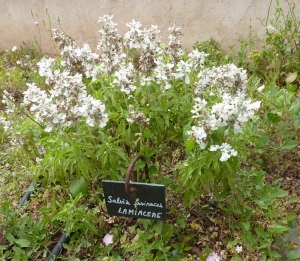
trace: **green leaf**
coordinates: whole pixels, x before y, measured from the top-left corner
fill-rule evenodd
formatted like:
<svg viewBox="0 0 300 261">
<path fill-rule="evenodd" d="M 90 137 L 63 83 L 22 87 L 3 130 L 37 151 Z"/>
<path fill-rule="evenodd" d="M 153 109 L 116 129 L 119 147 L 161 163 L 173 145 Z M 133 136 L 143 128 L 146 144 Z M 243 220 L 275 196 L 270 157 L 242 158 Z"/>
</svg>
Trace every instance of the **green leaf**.
<svg viewBox="0 0 300 261">
<path fill-rule="evenodd" d="M 271 242 L 268 242 L 269 240 L 266 242 L 266 241 L 259 244 L 260 245 L 256 248 L 261 249 L 267 249 L 265 248 L 269 249 L 271 244 Z M 263 260 L 265 260 L 264 258 Z"/>
<path fill-rule="evenodd" d="M 0 245 L 0 251 L 4 250 L 9 246 L 2 245 Z"/>
<path fill-rule="evenodd" d="M 180 218 L 176 220 L 176 226 L 177 224 L 180 228 L 184 229 L 186 227 L 186 223 L 185 219 L 182 219 Z"/>
<path fill-rule="evenodd" d="M 285 142 L 281 147 L 281 149 L 285 149 L 287 150 L 295 148 L 297 145 L 298 147 L 298 142 L 293 140 L 289 140 Z"/>
<path fill-rule="evenodd" d="M 156 104 L 154 104 L 149 108 L 153 111 L 158 112 L 163 112 L 163 108 L 160 106 Z"/>
<path fill-rule="evenodd" d="M 290 107 L 289 110 L 293 115 L 295 115 L 299 113 L 300 105 L 300 104 L 299 100 L 297 100 L 293 102 Z"/>
<path fill-rule="evenodd" d="M 40 208 L 40 210 L 39 208 L 37 212 L 46 213 L 53 211 L 50 209 L 52 208 Z"/>
<path fill-rule="evenodd" d="M 248 222 L 243 222 L 241 223 L 245 230 L 249 230 L 250 228 L 250 223 Z"/>
<path fill-rule="evenodd" d="M 165 178 L 158 180 L 157 183 L 160 184 L 167 186 L 173 183 L 174 180 L 170 178 Z"/>
<path fill-rule="evenodd" d="M 147 130 L 143 133 L 143 136 L 147 139 L 153 136 L 153 134 L 149 129 Z"/>
<path fill-rule="evenodd" d="M 29 247 L 30 246 L 30 242 L 28 240 L 24 239 L 19 239 L 14 241 L 21 247 Z"/>
<path fill-rule="evenodd" d="M 297 214 L 293 212 L 289 213 L 288 213 L 286 217 L 287 219 L 287 221 L 292 221 L 297 219 Z"/>
<path fill-rule="evenodd" d="M 256 233 L 261 237 L 265 239 L 267 239 L 271 238 L 271 236 L 270 232 L 265 231 L 262 229 L 256 229 Z"/>
<path fill-rule="evenodd" d="M 269 122 L 274 123 L 279 123 L 281 121 L 281 117 L 276 113 L 273 113 L 269 112 L 268 114 L 267 112 L 267 117 L 269 121 Z"/>
<path fill-rule="evenodd" d="M 277 222 L 273 225 L 274 226 L 270 228 L 270 231 L 273 233 L 280 233 L 290 230 L 290 227 L 288 226 L 283 225 L 279 222 Z"/>
<path fill-rule="evenodd" d="M 288 75 L 286 79 L 286 83 L 287 82 L 291 83 L 296 80 L 297 76 L 297 71 L 289 74 Z"/>
<path fill-rule="evenodd" d="M 190 140 L 192 139 L 188 140 L 187 140 L 185 144 L 186 150 L 188 151 L 192 151 L 190 150 L 194 149 L 197 144 L 195 140 Z"/>
<path fill-rule="evenodd" d="M 155 165 L 151 165 L 148 169 L 149 175 L 157 174 L 158 172 L 158 170 L 156 166 Z"/>
<path fill-rule="evenodd" d="M 298 85 L 296 84 L 292 84 L 287 82 L 286 87 L 289 92 L 293 93 L 298 89 Z"/>
<path fill-rule="evenodd" d="M 274 251 L 269 251 L 270 256 L 278 258 L 282 258 L 282 254 L 281 256 L 278 252 Z"/>
<path fill-rule="evenodd" d="M 153 229 L 155 230 L 157 234 L 161 234 L 163 227 L 163 223 L 162 222 L 158 222 L 153 225 Z"/>
<path fill-rule="evenodd" d="M 252 233 L 253 232 L 248 231 L 247 234 L 247 239 L 249 243 L 253 246 L 257 245 L 257 243 L 256 239 Z"/>
<path fill-rule="evenodd" d="M 149 157 L 155 154 L 156 153 L 156 149 L 154 148 L 147 148 L 145 151 L 144 155 L 145 157 Z"/>
<path fill-rule="evenodd" d="M 100 234 L 99 233 L 99 232 L 93 223 L 86 221 L 84 221 L 84 223 L 90 231 L 94 233 L 96 235 Z"/>
<path fill-rule="evenodd" d="M 80 193 L 85 194 L 89 193 L 88 192 L 88 185 L 83 177 L 80 177 L 82 178 L 72 181 L 70 187 L 70 191 L 74 198 L 75 197 Z"/>
<path fill-rule="evenodd" d="M 286 197 L 289 193 L 290 192 L 281 189 L 277 189 L 276 188 L 272 189 L 272 190 L 269 195 L 271 197 L 275 197 L 279 198 Z"/>
<path fill-rule="evenodd" d="M 298 197 L 293 196 L 287 200 L 288 205 L 289 204 L 296 203 L 299 201 Z"/>
<path fill-rule="evenodd" d="M 257 137 L 259 144 L 257 145 L 263 146 L 267 145 L 270 141 L 269 137 L 267 136 L 265 132 L 259 130 L 258 133 L 258 139 Z"/>
<path fill-rule="evenodd" d="M 298 128 L 300 128 L 300 115 L 298 114 L 299 115 L 295 115 L 294 118 L 294 125 Z"/>
<path fill-rule="evenodd" d="M 6 233 L 6 235 L 5 235 L 7 239 L 10 243 L 11 244 L 13 244 L 15 241 L 16 240 L 14 236 L 10 233 Z"/>
</svg>

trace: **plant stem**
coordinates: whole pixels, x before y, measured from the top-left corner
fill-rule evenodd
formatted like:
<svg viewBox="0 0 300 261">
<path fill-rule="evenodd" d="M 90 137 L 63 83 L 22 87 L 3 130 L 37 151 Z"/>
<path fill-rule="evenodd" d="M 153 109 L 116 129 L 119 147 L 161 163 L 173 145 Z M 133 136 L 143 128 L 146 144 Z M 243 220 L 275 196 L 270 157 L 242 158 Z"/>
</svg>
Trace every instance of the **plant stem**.
<svg viewBox="0 0 300 261">
<path fill-rule="evenodd" d="M 24 115 L 38 125 L 42 128 L 44 129 L 46 127 L 36 121 L 31 115 L 26 112 L 25 111 L 18 103 L 12 100 L 9 96 L 9 95 L 6 94 L 4 90 L 0 89 L 1 93 L 11 102 L 21 111 Z"/>
</svg>

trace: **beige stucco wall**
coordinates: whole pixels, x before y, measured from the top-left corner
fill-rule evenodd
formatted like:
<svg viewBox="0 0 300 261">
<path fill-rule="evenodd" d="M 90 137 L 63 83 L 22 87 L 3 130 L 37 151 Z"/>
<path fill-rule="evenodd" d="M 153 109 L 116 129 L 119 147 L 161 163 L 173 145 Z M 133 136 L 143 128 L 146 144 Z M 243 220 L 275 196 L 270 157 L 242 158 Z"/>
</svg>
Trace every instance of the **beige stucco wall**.
<svg viewBox="0 0 300 261">
<path fill-rule="evenodd" d="M 220 42 L 225 49 L 230 45 L 238 46 L 238 38 L 249 36 L 250 32 L 249 24 L 253 25 L 251 29 L 261 37 L 265 31 L 258 17 L 266 18 L 270 0 L 145 0 L 31 0 L 0 0 L 0 17 L 1 21 L 0 32 L 0 50 L 8 49 L 15 45 L 19 46 L 22 42 L 31 43 L 36 39 L 46 53 L 53 53 L 53 48 L 48 31 L 51 19 L 51 28 L 60 28 L 60 24 L 66 34 L 72 37 L 80 45 L 86 42 L 95 50 L 99 36 L 98 32 L 101 26 L 98 22 L 98 17 L 106 13 L 114 15 L 114 19 L 122 35 L 127 30 L 126 23 L 134 19 L 142 23 L 146 27 L 152 24 L 158 25 L 165 40 L 168 34 L 168 28 L 175 22 L 182 27 L 183 36 L 182 42 L 185 49 L 191 49 L 192 43 L 198 40 L 203 41 L 212 38 Z M 297 4 L 297 15 L 299 14 L 300 0 L 296 0 Z M 283 8 L 286 8 L 286 2 L 281 0 Z M 273 0 L 273 7 L 277 1 Z M 35 21 L 40 22 L 37 27 Z"/>
</svg>

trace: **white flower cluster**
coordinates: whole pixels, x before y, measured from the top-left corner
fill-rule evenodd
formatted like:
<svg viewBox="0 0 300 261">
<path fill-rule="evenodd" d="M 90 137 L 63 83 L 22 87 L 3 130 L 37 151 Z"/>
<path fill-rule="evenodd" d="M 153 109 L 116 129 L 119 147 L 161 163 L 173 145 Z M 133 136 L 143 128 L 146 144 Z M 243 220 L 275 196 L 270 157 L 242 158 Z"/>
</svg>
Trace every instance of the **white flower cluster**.
<svg viewBox="0 0 300 261">
<path fill-rule="evenodd" d="M 149 50 L 150 52 L 159 53 L 161 52 L 160 44 L 160 40 L 158 36 L 160 32 L 160 31 L 156 25 L 152 25 L 150 29 L 147 29 L 143 28 L 141 23 L 134 20 L 132 20 L 132 22 L 125 24 L 129 27 L 129 31 L 124 34 L 124 43 L 127 48 L 132 49 L 136 49 Z"/>
<path fill-rule="evenodd" d="M 234 64 L 228 64 L 218 67 L 214 67 L 210 69 L 205 69 L 201 71 L 198 75 L 199 80 L 196 85 L 195 94 L 199 95 L 208 88 L 212 88 L 217 87 L 222 91 L 229 92 L 233 94 L 239 91 L 244 92 L 248 82 L 246 70 L 241 68 L 237 68 Z"/>
<path fill-rule="evenodd" d="M 134 67 L 132 63 L 127 63 L 129 64 L 123 64 L 123 66 L 117 71 L 115 73 L 116 78 L 113 81 L 113 83 L 119 87 L 121 91 L 129 95 L 132 92 L 136 89 L 136 86 L 134 85 L 135 81 L 135 72 Z"/>
<path fill-rule="evenodd" d="M 191 137 L 193 139 L 198 143 L 201 149 L 203 149 L 205 148 L 207 144 L 206 140 L 207 136 L 207 134 L 203 126 L 192 126 L 191 131 L 188 131 L 188 133 Z"/>
<path fill-rule="evenodd" d="M 0 117 L 0 124 L 10 137 L 9 141 L 12 146 L 16 146 L 20 147 L 23 146 L 23 141 L 21 137 L 20 136 L 20 131 L 15 128 L 18 123 L 19 122 L 12 119 L 16 117 L 15 116 L 14 113 L 17 112 L 16 100 L 10 93 L 5 90 L 3 92 L 3 96 L 2 101 L 1 101 L 5 108 L 4 107 L 4 112 Z M 22 115 L 18 115 L 18 120 L 24 120 L 26 116 Z"/>
<path fill-rule="evenodd" d="M 171 80 L 173 76 L 176 80 L 177 79 L 183 78 L 186 84 L 190 84 L 190 73 L 198 70 L 204 66 L 205 59 L 208 55 L 203 52 L 199 52 L 198 50 L 194 50 L 188 54 L 189 59 L 185 62 L 184 60 L 180 60 L 176 65 L 170 61 L 164 63 L 164 59 L 161 55 L 155 60 L 156 66 L 154 69 L 155 76 L 154 79 L 159 83 L 164 83 L 164 90 L 171 88 L 170 80 Z"/>
<path fill-rule="evenodd" d="M 167 55 L 170 55 L 173 60 L 174 63 L 176 63 L 180 60 L 181 60 L 184 55 L 184 52 L 182 48 L 181 41 L 179 38 L 182 34 L 181 32 L 181 28 L 177 26 L 174 24 L 173 26 L 168 29 L 170 31 L 169 40 L 166 50 Z"/>
<path fill-rule="evenodd" d="M 10 93 L 5 90 L 4 89 L 3 94 L 4 94 L 2 100 L 2 104 L 5 105 L 5 110 L 6 114 L 10 114 L 14 112 L 16 107 L 14 101 L 15 103 L 15 99 L 10 95 Z"/>
<path fill-rule="evenodd" d="M 6 117 L 0 115 L 0 126 L 1 124 L 3 128 L 6 132 L 10 130 L 11 130 L 12 126 L 12 122 L 6 119 Z"/>
<path fill-rule="evenodd" d="M 103 22 L 103 29 L 99 30 L 101 37 L 97 46 L 97 49 L 100 55 L 99 60 L 104 66 L 106 71 L 105 72 L 109 74 L 113 72 L 118 69 L 120 64 L 126 60 L 126 55 L 123 51 L 123 44 L 121 40 L 121 35 L 118 33 L 117 24 L 112 21 L 113 16 L 107 14 L 99 18 L 99 22 Z"/>
<path fill-rule="evenodd" d="M 52 29 L 52 35 L 55 41 L 60 44 L 62 61 L 58 64 L 54 58 L 42 58 L 38 64 L 40 75 L 45 77 L 45 83 L 50 86 L 48 91 L 41 89 L 34 84 L 27 83 L 28 88 L 24 93 L 24 105 L 30 105 L 30 110 L 35 114 L 36 118 L 46 126 L 46 131 L 51 131 L 55 126 L 63 128 L 76 125 L 79 120 L 84 119 L 89 126 L 93 126 L 98 125 L 101 129 L 105 126 L 108 120 L 108 116 L 105 112 L 105 105 L 87 93 L 86 88 L 82 81 L 82 77 L 97 79 L 98 74 L 103 71 L 103 67 L 97 65 L 99 62 L 99 55 L 92 52 L 88 44 L 84 44 L 83 48 L 78 47 L 72 39 L 64 34 L 55 29 Z"/>
<path fill-rule="evenodd" d="M 198 68 L 203 68 L 205 60 L 208 55 L 209 54 L 203 53 L 205 52 L 200 52 L 196 49 L 189 53 L 188 55 L 189 59 L 188 60 L 191 65 L 191 66 L 193 69 L 194 70 Z"/>
<path fill-rule="evenodd" d="M 56 29 L 51 29 L 51 33 L 53 38 L 55 42 L 59 43 L 61 49 L 63 50 L 65 46 L 69 47 L 69 46 L 73 47 L 77 47 L 76 46 L 75 42 L 71 38 L 67 36 L 63 33 Z"/>
<path fill-rule="evenodd" d="M 132 22 L 126 24 L 130 29 L 124 36 L 124 45 L 129 49 L 136 49 L 136 51 L 140 52 L 138 64 L 137 69 L 144 73 L 149 74 L 151 70 L 155 67 L 155 59 L 158 55 L 163 53 L 161 46 L 160 39 L 158 35 L 160 31 L 156 25 L 153 25 L 148 29 L 143 28 L 141 23 L 136 21 L 132 20 Z"/>
<path fill-rule="evenodd" d="M 214 145 L 210 146 L 210 151 L 215 151 L 220 150 L 222 154 L 220 160 L 221 161 L 226 161 L 232 156 L 237 156 L 237 151 L 234 150 L 230 145 L 226 143 L 222 143 L 222 145 Z"/>
<path fill-rule="evenodd" d="M 248 99 L 246 99 L 246 95 L 244 93 L 240 93 L 235 96 L 231 95 L 227 93 L 222 93 L 222 101 L 214 104 L 211 108 L 207 107 L 207 101 L 198 97 L 199 98 L 195 98 L 195 104 L 193 108 L 192 113 L 194 114 L 193 118 L 199 119 L 203 127 L 204 125 L 206 130 L 211 130 L 213 131 L 225 126 L 232 126 L 235 134 L 242 133 L 242 125 L 254 116 L 254 110 L 258 110 L 261 102 L 257 101 L 253 103 Z"/>
<path fill-rule="evenodd" d="M 24 93 L 24 105 L 31 105 L 30 110 L 35 114 L 36 118 L 43 122 L 47 126 L 45 131 L 51 131 L 53 127 L 57 126 L 61 127 L 74 126 L 79 120 L 83 118 L 89 126 L 98 125 L 101 129 L 105 126 L 108 120 L 108 116 L 105 112 L 105 105 L 98 100 L 87 94 L 85 85 L 82 82 L 82 75 L 80 74 L 71 75 L 66 71 L 61 73 L 57 70 L 53 70 L 53 74 L 49 73 L 50 69 L 48 61 L 44 59 L 39 64 L 41 72 L 43 72 L 46 77 L 46 82 L 51 83 L 53 87 L 48 91 L 42 90 L 34 84 L 27 84 L 28 88 Z M 43 61 L 47 61 L 44 65 Z"/>
<path fill-rule="evenodd" d="M 169 62 L 165 63 L 163 58 L 162 57 L 158 57 L 154 62 L 156 63 L 156 66 L 153 71 L 155 75 L 154 78 L 155 79 L 157 83 L 163 83 L 164 87 L 164 90 L 170 89 L 171 87 L 170 81 L 172 73 L 172 69 L 174 68 L 174 64 Z"/>
<path fill-rule="evenodd" d="M 102 72 L 102 68 L 96 65 L 99 61 L 99 54 L 93 53 L 88 44 L 84 44 L 82 49 L 77 46 L 74 40 L 64 34 L 64 33 L 60 32 L 56 29 L 51 29 L 52 35 L 55 41 L 60 44 L 61 54 L 62 59 L 61 66 L 71 74 L 74 74 L 78 72 L 82 73 L 85 77 L 90 78 L 94 80 L 97 79 L 97 75 Z M 49 63 L 53 63 L 50 60 Z"/>
<path fill-rule="evenodd" d="M 177 63 L 176 72 L 172 74 L 176 79 L 179 78 L 184 78 L 185 83 L 188 84 L 190 83 L 190 79 L 189 76 L 191 72 L 191 64 L 182 60 L 181 60 Z"/>
<path fill-rule="evenodd" d="M 52 68 L 54 67 L 55 63 L 55 59 L 53 58 L 47 58 L 43 57 L 37 64 L 39 68 L 39 75 L 42 76 L 46 77 L 45 83 L 49 85 L 52 85 L 56 83 L 52 80 L 55 80 L 55 75 L 59 75 L 60 74 L 60 70 L 53 70 Z"/>
<path fill-rule="evenodd" d="M 196 84 L 195 93 L 197 97 L 194 99 L 195 103 L 192 110 L 193 118 L 197 120 L 198 125 L 192 127 L 188 133 L 199 145 L 201 149 L 205 148 L 209 142 L 208 137 L 212 132 L 224 127 L 225 127 L 224 135 L 229 135 L 231 131 L 235 134 L 244 132 L 242 130 L 244 123 L 248 121 L 254 116 L 254 112 L 259 109 L 261 101 L 252 102 L 248 99 L 245 91 L 247 83 L 247 76 L 246 71 L 231 64 L 230 64 L 219 67 L 214 67 L 211 69 L 205 69 L 198 74 L 198 81 Z M 237 152 L 231 148 L 230 144 L 224 143 L 221 145 L 211 145 L 209 150 L 212 151 L 220 150 L 222 152 L 221 161 L 226 161 L 232 156 L 236 156 Z"/>
<path fill-rule="evenodd" d="M 134 20 L 126 24 L 129 28 L 129 31 L 125 33 L 122 39 L 116 28 L 116 24 L 112 20 L 113 16 L 105 15 L 99 18 L 99 22 L 103 22 L 103 29 L 99 31 L 101 35 L 100 41 L 97 48 L 100 55 L 100 62 L 104 64 L 107 69 L 107 73 L 113 73 L 113 84 L 119 87 L 122 92 L 129 94 L 136 89 L 136 82 L 139 81 L 143 85 L 147 82 L 154 80 L 162 85 L 162 89 L 166 90 L 170 88 L 172 78 L 183 78 L 186 83 L 190 83 L 189 74 L 203 67 L 204 61 L 207 54 L 194 50 L 188 55 L 188 60 L 183 62 L 184 52 L 181 47 L 181 42 L 179 38 L 181 35 L 181 28 L 175 25 L 169 28 L 170 33 L 168 45 L 161 44 L 159 35 L 160 31 L 157 26 L 153 25 L 148 29 L 144 28 L 141 23 Z"/>
<path fill-rule="evenodd" d="M 116 28 L 117 24 L 112 21 L 113 15 L 105 15 L 99 18 L 99 22 L 103 22 L 103 29 L 100 30 L 101 37 L 97 47 L 97 49 L 100 54 L 100 63 L 102 63 L 106 69 L 104 70 L 108 74 L 113 74 L 113 85 L 119 88 L 120 90 L 128 95 L 136 89 L 135 82 L 137 77 L 137 73 L 132 62 L 126 62 L 128 57 L 124 50 L 123 42 L 121 40 L 121 36 Z"/>
<path fill-rule="evenodd" d="M 134 109 L 134 106 L 130 105 L 129 106 L 129 114 L 127 120 L 129 123 L 133 123 L 134 122 L 140 125 L 143 125 L 148 126 L 149 124 L 150 119 L 146 117 L 143 113 Z"/>
</svg>

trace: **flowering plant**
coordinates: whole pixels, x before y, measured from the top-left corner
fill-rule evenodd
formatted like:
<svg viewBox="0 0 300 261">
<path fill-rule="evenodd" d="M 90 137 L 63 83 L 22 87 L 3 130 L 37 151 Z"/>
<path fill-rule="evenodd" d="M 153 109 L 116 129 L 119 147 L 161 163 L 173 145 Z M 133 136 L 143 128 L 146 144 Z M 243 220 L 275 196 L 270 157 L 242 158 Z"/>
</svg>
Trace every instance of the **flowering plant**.
<svg viewBox="0 0 300 261">
<path fill-rule="evenodd" d="M 165 44 L 161 42 L 158 27 L 153 25 L 148 29 L 144 28 L 140 22 L 133 21 L 127 24 L 130 30 L 121 37 L 111 15 L 104 15 L 98 19 L 104 25 L 100 32 L 100 39 L 95 52 L 86 44 L 81 48 L 69 37 L 55 29 L 51 30 L 53 39 L 60 45 L 61 52 L 58 58 L 42 58 L 38 64 L 38 73 L 45 83 L 42 87 L 34 83 L 27 83 L 27 89 L 24 93 L 23 109 L 27 108 L 36 122 L 43 128 L 44 133 L 36 140 L 43 150 L 38 161 L 37 172 L 56 172 L 59 167 L 61 175 L 56 176 L 61 182 L 62 172 L 74 173 L 78 176 L 84 176 L 87 181 L 90 173 L 98 173 L 97 168 L 105 169 L 114 165 L 117 172 L 126 166 L 125 154 L 129 156 L 137 152 L 148 157 L 156 156 L 152 168 L 153 172 L 162 164 L 157 161 L 173 157 L 171 146 L 179 148 L 185 139 L 187 151 L 181 155 L 185 161 L 178 176 L 186 186 L 191 181 L 193 192 L 199 185 L 209 192 L 222 181 L 224 189 L 229 186 L 233 188 L 233 170 L 237 165 L 241 146 L 236 146 L 244 136 L 243 127 L 254 115 L 254 111 L 259 108 L 261 102 L 252 102 L 246 93 L 247 79 L 246 71 L 231 64 L 206 69 L 205 62 L 209 55 L 196 49 L 187 54 L 182 50 L 180 41 L 181 29 L 175 25 L 169 28 L 170 33 L 169 42 Z M 54 165 L 49 163 L 54 160 Z M 188 193 L 188 197 L 194 194 Z"/>
<path fill-rule="evenodd" d="M 202 193 L 196 186 L 200 182 L 203 188 L 208 192 L 213 192 L 217 198 L 221 189 L 225 193 L 229 188 L 234 190 L 234 171 L 238 166 L 237 152 L 236 148 L 242 149 L 243 145 L 242 141 L 246 134 L 243 133 L 243 126 L 254 116 L 254 112 L 260 108 L 260 101 L 253 102 L 248 98 L 246 93 L 247 79 L 246 71 L 232 64 L 228 64 L 218 67 L 208 68 L 200 71 L 194 84 L 195 99 L 194 97 L 195 104 L 192 111 L 195 125 L 191 125 L 191 130 L 187 131 L 189 137 L 186 143 L 186 149 L 191 152 L 189 157 L 183 166 L 182 176 L 183 185 L 192 184 L 196 187 L 191 191 L 187 192 L 187 202 L 191 202 L 193 197 Z M 237 142 L 235 149 L 231 146 Z"/>
<path fill-rule="evenodd" d="M 76 247 L 69 257 L 75 259 L 86 253 L 101 260 L 138 259 L 142 255 L 145 260 L 185 259 L 218 260 L 254 260 L 279 258 L 277 239 L 287 235 L 296 222 L 298 197 L 288 197 L 283 188 L 293 189 L 294 160 L 298 153 L 297 149 L 300 120 L 296 69 L 281 68 L 279 59 L 271 50 L 279 41 L 269 41 L 274 35 L 268 35 L 268 47 L 262 52 L 254 50 L 247 56 L 245 45 L 236 57 L 232 51 L 224 56 L 218 44 L 212 40 L 196 44 L 189 54 L 181 49 L 180 28 L 175 25 L 169 28 L 170 34 L 168 42 L 162 44 L 157 25 L 145 29 L 140 22 L 132 21 L 128 23 L 128 32 L 121 36 L 110 15 L 104 15 L 98 20 L 102 25 L 98 47 L 91 48 L 85 43 L 81 48 L 69 37 L 55 29 L 51 29 L 53 40 L 61 46 L 59 57 L 35 56 L 36 51 L 21 46 L 1 53 L 0 66 L 0 109 L 1 177 L 3 203 L 0 208 L 4 228 L 2 235 L 8 239 L 10 245 L 3 245 L 0 251 L 3 257 L 19 259 L 42 258 L 44 245 L 52 246 L 52 228 L 64 228 Z M 124 172 L 135 152 L 145 156 L 150 176 L 149 182 L 163 184 L 167 187 L 169 222 L 164 223 L 147 220 L 127 221 L 104 215 L 101 179 L 124 180 Z M 21 185 L 27 182 L 29 177 L 43 182 L 31 200 L 22 210 L 14 211 L 14 200 L 19 199 Z M 145 160 L 139 160 L 135 167 L 139 171 L 145 168 Z M 277 26 L 276 38 L 288 39 Z M 260 72 L 251 75 L 251 68 Z M 271 80 L 264 82 L 259 75 Z M 183 206 L 182 199 L 186 203 L 193 206 Z M 109 228 L 109 234 L 100 234 Z M 263 102 L 261 113 L 256 114 Z M 139 172 L 139 181 L 144 181 Z M 99 236 L 104 239 L 99 245 Z"/>
</svg>

